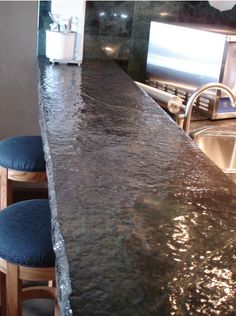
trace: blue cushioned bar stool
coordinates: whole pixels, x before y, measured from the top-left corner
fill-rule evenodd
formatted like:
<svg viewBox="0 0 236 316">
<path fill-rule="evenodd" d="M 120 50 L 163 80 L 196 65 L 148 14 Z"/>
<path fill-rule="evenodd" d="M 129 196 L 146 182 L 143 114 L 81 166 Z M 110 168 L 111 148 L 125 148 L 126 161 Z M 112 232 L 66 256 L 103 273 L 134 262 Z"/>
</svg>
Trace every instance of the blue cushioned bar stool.
<svg viewBox="0 0 236 316">
<path fill-rule="evenodd" d="M 60 316 L 58 305 L 56 303 L 56 288 L 52 286 L 55 284 L 55 256 L 51 239 L 51 217 L 49 203 L 47 199 L 36 199 L 19 202 L 11 205 L 0 212 L 0 265 L 1 289 L 2 315 L 11 316 L 22 316 L 22 300 L 41 298 L 49 298 L 55 300 L 55 316 Z M 44 286 L 32 286 L 22 288 L 22 280 L 35 281 L 45 281 L 48 283 Z"/>
<path fill-rule="evenodd" d="M 0 176 L 1 180 L 0 185 L 0 194 L 1 200 L 0 209 L 2 209 L 13 203 L 12 202 L 12 181 L 31 182 L 41 182 L 47 180 L 45 162 L 41 136 L 16 136 L 0 141 Z"/>
</svg>

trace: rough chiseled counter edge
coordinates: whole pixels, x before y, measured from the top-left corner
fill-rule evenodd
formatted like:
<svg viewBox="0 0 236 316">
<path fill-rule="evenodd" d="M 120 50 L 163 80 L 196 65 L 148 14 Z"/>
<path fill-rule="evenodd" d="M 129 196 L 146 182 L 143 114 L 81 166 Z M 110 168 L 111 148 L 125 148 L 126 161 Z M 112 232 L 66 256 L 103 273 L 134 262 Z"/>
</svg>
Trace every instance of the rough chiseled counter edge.
<svg viewBox="0 0 236 316">
<path fill-rule="evenodd" d="M 51 158 L 50 148 L 48 140 L 47 125 L 43 111 L 44 107 L 44 99 L 42 98 L 40 80 L 40 71 L 38 67 L 38 80 L 39 108 L 39 119 L 42 139 L 44 148 L 46 164 L 46 168 L 48 180 L 48 186 L 49 198 L 51 213 L 52 237 L 53 246 L 56 256 L 56 263 L 55 261 L 58 302 L 61 312 L 62 316 L 68 316 L 72 315 L 72 311 L 70 306 L 69 297 L 71 293 L 71 286 L 67 256 L 66 257 L 64 242 L 63 238 L 61 234 L 59 224 L 57 220 L 57 204 L 53 172 L 53 162 Z"/>
</svg>

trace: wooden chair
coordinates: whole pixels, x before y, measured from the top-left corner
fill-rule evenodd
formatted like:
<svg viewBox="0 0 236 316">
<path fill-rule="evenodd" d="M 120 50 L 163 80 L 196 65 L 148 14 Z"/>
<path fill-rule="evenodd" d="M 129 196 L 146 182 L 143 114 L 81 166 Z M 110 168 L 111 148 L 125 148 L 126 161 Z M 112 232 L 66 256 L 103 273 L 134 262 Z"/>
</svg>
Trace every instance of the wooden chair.
<svg viewBox="0 0 236 316">
<path fill-rule="evenodd" d="M 55 281 L 55 268 L 31 268 L 12 264 L 6 261 L 7 260 L 0 259 L 1 283 L 1 292 L 2 290 L 1 299 L 2 302 L 1 313 L 2 316 L 22 316 L 22 303 L 24 300 L 37 299 L 51 299 L 56 301 L 56 291 L 55 287 L 44 286 L 42 285 L 38 286 L 34 286 L 23 288 L 22 285 L 23 280 L 38 282 L 49 281 Z M 59 306 L 56 303 L 55 308 L 54 316 L 60 316 Z"/>
<path fill-rule="evenodd" d="M 42 141 L 40 136 L 16 136 L 0 141 L 0 209 L 2 209 L 13 203 L 13 192 L 12 185 L 13 181 L 28 182 L 42 182 L 47 181 L 46 171 Z"/>
<path fill-rule="evenodd" d="M 22 301 L 29 299 L 42 298 L 47 298 L 55 301 L 55 309 L 54 316 L 60 316 L 59 308 L 56 302 L 56 297 L 55 278 L 55 256 L 52 245 L 51 238 L 51 215 L 48 200 L 44 199 L 36 199 L 19 202 L 11 205 L 0 212 L 0 263 L 1 297 L 1 312 L 2 316 L 22 316 Z M 46 281 L 48 285 L 38 286 L 22 287 L 22 280 L 35 281 Z"/>
</svg>

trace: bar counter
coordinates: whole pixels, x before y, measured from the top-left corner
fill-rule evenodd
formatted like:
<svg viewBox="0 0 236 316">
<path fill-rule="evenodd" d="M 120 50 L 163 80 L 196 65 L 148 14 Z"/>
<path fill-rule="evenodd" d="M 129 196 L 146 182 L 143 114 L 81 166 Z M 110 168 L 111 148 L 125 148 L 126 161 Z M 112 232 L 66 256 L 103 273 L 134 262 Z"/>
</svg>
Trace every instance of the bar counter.
<svg viewBox="0 0 236 316">
<path fill-rule="evenodd" d="M 131 79 L 112 61 L 89 59 L 84 61 L 81 67 L 65 65 L 53 65 L 39 60 L 39 102 L 41 128 L 48 174 L 54 247 L 56 252 L 59 299 L 62 315 L 91 316 L 134 316 L 205 315 L 236 315 L 235 249 L 236 245 L 236 186 L 200 150 L 153 100 L 139 89 Z"/>
</svg>

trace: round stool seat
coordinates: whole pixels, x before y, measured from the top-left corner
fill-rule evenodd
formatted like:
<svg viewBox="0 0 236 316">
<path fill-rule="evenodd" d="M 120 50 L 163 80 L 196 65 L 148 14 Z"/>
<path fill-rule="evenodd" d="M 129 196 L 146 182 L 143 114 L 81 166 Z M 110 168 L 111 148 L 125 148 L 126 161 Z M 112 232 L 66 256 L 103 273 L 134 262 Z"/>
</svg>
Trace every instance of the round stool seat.
<svg viewBox="0 0 236 316">
<path fill-rule="evenodd" d="M 28 200 L 16 203 L 4 209 L 0 213 L 0 258 L 1 258 L 11 263 L 24 266 L 37 268 L 42 267 L 55 267 L 55 256 L 51 239 L 51 217 L 49 203 L 47 199 L 35 199 L 33 200 Z"/>
<path fill-rule="evenodd" d="M 41 136 L 16 136 L 18 137 L 13 137 L 0 141 L 0 166 L 5 168 L 28 172 L 43 172 L 46 170 Z"/>
</svg>

